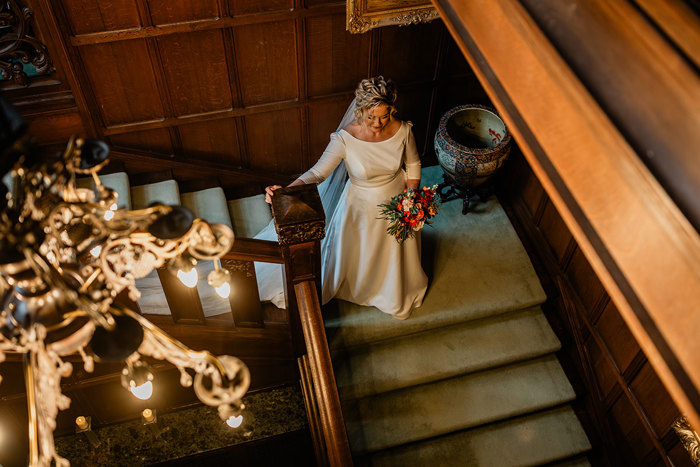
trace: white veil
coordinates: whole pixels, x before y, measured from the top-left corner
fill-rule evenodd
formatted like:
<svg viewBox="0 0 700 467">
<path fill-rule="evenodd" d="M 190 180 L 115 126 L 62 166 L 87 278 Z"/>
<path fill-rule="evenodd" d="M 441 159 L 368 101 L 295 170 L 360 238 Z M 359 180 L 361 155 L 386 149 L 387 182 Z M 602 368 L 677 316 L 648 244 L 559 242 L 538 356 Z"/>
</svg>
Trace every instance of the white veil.
<svg viewBox="0 0 700 467">
<path fill-rule="evenodd" d="M 256 262 L 255 267 L 260 297 L 260 301 L 270 301 L 279 308 L 285 308 L 283 265 L 279 264 Z M 328 178 L 321 182 L 318 186 L 318 190 L 325 214 L 326 228 L 327 228 L 345 187 L 348 177 L 344 161 L 341 161 Z M 268 225 L 259 232 L 254 238 L 264 240 L 278 241 L 273 220 Z M 353 99 L 338 126 L 336 132 L 350 124 L 354 119 L 355 99 Z M 323 249 L 326 238 L 321 243 L 321 248 Z"/>
</svg>

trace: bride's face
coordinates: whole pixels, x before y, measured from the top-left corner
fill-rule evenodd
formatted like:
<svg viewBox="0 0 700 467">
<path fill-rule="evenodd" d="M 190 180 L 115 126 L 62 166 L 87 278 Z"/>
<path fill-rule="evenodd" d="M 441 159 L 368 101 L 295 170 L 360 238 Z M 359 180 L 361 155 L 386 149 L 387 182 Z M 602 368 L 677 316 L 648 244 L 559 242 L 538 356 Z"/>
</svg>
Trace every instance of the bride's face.
<svg viewBox="0 0 700 467">
<path fill-rule="evenodd" d="M 363 119 L 364 122 L 367 127 L 374 132 L 381 132 L 387 125 L 391 118 L 391 108 L 385 104 L 381 104 L 365 111 Z"/>
</svg>

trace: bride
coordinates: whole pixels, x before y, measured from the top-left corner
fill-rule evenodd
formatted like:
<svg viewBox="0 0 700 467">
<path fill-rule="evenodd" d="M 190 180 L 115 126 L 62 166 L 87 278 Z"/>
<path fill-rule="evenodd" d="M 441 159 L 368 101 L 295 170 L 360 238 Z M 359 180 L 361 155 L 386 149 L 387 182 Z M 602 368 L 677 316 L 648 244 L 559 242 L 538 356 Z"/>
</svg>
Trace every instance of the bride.
<svg viewBox="0 0 700 467">
<path fill-rule="evenodd" d="M 372 306 L 399 319 L 407 319 L 413 308 L 420 307 L 427 288 L 427 278 L 420 263 L 420 234 L 400 244 L 387 233 L 387 221 L 379 218 L 379 204 L 386 203 L 405 188 L 412 189 L 419 188 L 421 165 L 410 123 L 397 119 L 394 106 L 397 96 L 394 83 L 380 76 L 360 81 L 354 99 L 320 159 L 313 167 L 288 186 L 317 183 L 326 215 L 326 235 L 321 244 L 322 280 L 322 300 L 324 304 L 334 297 L 361 305 Z M 255 263 L 262 300 L 271 300 L 278 305 L 283 304 L 281 268 L 277 267 L 279 276 L 270 270 L 271 266 Z M 255 238 L 274 239 L 274 230 L 268 226 Z M 275 191 L 280 185 L 266 187 L 266 200 L 269 204 Z"/>
</svg>

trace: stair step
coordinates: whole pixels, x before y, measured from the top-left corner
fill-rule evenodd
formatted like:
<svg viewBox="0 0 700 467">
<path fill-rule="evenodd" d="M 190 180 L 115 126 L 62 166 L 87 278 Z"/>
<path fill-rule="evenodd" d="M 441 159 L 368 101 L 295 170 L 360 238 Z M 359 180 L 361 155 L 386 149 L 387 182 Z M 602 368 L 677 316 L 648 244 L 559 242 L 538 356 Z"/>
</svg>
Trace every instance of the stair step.
<svg viewBox="0 0 700 467">
<path fill-rule="evenodd" d="M 357 465 L 370 465 L 374 467 L 407 466 L 458 466 L 503 467 L 532 466 L 564 459 L 589 450 L 591 446 L 573 410 L 566 406 L 471 430 L 464 431 L 372 454 L 369 458 L 359 459 Z"/>
<path fill-rule="evenodd" d="M 341 397 L 345 400 L 362 397 L 438 380 L 541 356 L 558 350 L 561 346 L 541 310 L 537 307 L 530 309 L 408 336 L 401 339 L 371 345 L 333 357 L 336 379 Z"/>
<path fill-rule="evenodd" d="M 418 386 L 361 399 L 351 402 L 344 407 L 345 421 L 353 452 L 357 454 L 376 451 L 489 423 L 563 404 L 574 399 L 575 394 L 555 356 L 550 355 L 543 358 Z"/>
<path fill-rule="evenodd" d="M 142 209 L 148 207 L 151 203 L 158 202 L 168 205 L 180 205 L 180 200 L 178 184 L 175 180 L 163 180 L 165 181 L 149 184 L 135 186 L 131 187 L 131 201 L 134 209 Z M 136 280 L 136 286 L 141 293 L 141 297 L 138 302 L 141 312 L 145 314 L 167 315 L 171 314 L 157 271 L 153 270 L 150 274 L 145 277 Z"/>
<path fill-rule="evenodd" d="M 131 199 L 134 209 L 142 209 L 147 207 L 154 202 L 159 202 L 168 205 L 180 205 L 180 200 L 178 184 L 175 180 L 164 180 L 164 181 L 156 183 L 131 187 Z"/>
<path fill-rule="evenodd" d="M 195 216 L 201 218 L 210 223 L 219 223 L 232 227 L 231 220 L 225 195 L 222 187 L 215 187 L 207 189 L 193 192 L 181 193 L 181 204 L 191 210 Z"/>
<path fill-rule="evenodd" d="M 255 196 L 237 199 L 228 201 L 229 212 L 231 217 L 235 234 L 240 237 L 251 238 L 260 232 L 272 219 L 271 211 L 269 206 L 265 201 L 265 196 L 261 194 Z"/>
<path fill-rule="evenodd" d="M 331 348 L 336 349 L 364 345 L 368 343 L 502 313 L 527 308 L 543 303 L 546 297 L 527 254 L 509 220 L 496 198 L 492 197 L 488 202 L 479 205 L 467 215 L 461 215 L 462 202 L 458 200 L 443 203 L 442 208 L 433 225 L 422 229 L 422 248 L 423 266 L 432 281 L 422 307 L 415 309 L 409 319 L 400 321 L 371 307 L 364 307 L 342 301 L 324 311 L 324 318 Z M 429 167 L 423 170 L 423 183 L 428 184 L 438 180 L 442 173 L 440 167 Z"/>
</svg>

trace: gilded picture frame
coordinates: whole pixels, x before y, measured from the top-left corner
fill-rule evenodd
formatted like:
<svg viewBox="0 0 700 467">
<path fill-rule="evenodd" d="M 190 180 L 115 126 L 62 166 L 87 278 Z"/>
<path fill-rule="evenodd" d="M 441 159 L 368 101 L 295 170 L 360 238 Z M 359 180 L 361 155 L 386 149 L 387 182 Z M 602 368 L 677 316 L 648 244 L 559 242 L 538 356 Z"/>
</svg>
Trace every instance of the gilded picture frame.
<svg viewBox="0 0 700 467">
<path fill-rule="evenodd" d="M 421 0 L 347 0 L 346 7 L 346 29 L 350 32 L 356 34 L 363 33 L 375 28 L 394 25 L 408 25 L 431 21 L 439 17 L 438 13 L 429 1 Z"/>
</svg>

